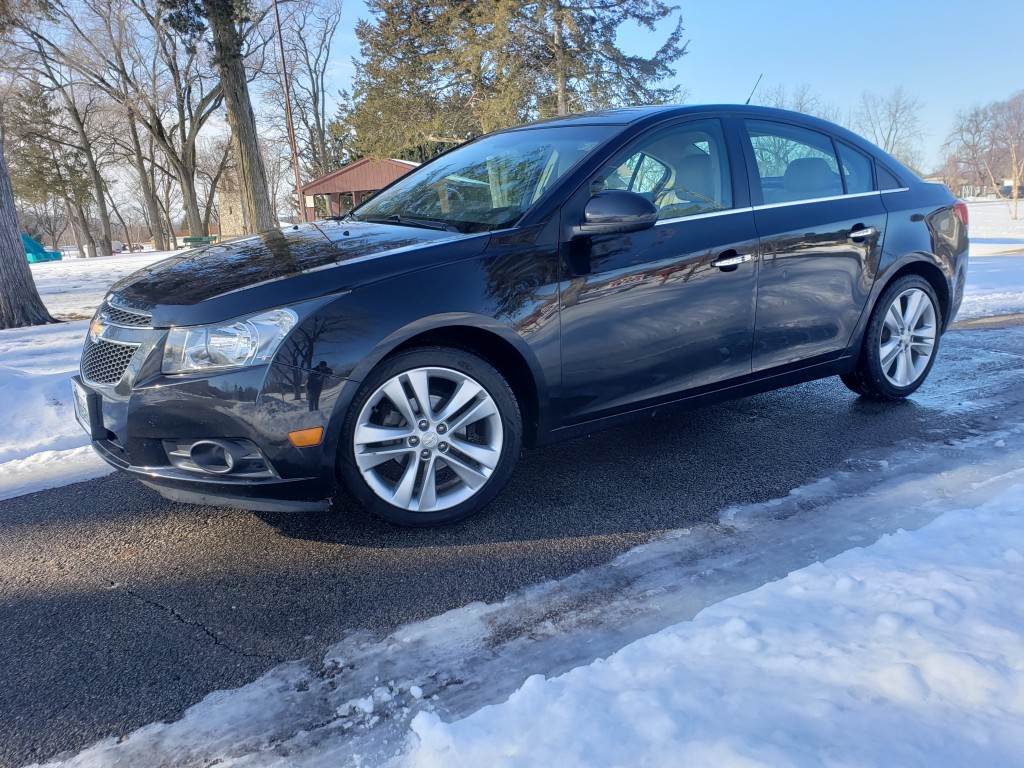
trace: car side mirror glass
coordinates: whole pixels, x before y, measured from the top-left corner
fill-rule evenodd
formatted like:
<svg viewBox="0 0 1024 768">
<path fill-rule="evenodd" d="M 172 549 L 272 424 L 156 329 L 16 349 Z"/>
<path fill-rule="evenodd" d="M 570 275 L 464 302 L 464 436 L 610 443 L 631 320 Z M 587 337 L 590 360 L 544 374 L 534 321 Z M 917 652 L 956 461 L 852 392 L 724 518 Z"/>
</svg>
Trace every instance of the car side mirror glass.
<svg viewBox="0 0 1024 768">
<path fill-rule="evenodd" d="M 636 193 L 622 190 L 605 190 L 597 193 L 588 201 L 584 211 L 584 222 L 574 228 L 573 233 L 575 237 L 626 233 L 639 231 L 652 227 L 658 219 L 658 209 L 650 200 Z"/>
</svg>

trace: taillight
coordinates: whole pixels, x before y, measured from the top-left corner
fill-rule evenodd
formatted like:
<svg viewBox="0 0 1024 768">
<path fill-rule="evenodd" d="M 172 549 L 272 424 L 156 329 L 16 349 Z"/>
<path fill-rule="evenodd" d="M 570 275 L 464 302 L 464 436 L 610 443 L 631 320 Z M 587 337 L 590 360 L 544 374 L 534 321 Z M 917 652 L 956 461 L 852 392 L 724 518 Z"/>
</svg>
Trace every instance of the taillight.
<svg viewBox="0 0 1024 768">
<path fill-rule="evenodd" d="M 966 231 L 969 227 L 969 215 L 967 205 L 964 201 L 959 200 L 953 204 L 953 210 L 964 225 Z"/>
</svg>

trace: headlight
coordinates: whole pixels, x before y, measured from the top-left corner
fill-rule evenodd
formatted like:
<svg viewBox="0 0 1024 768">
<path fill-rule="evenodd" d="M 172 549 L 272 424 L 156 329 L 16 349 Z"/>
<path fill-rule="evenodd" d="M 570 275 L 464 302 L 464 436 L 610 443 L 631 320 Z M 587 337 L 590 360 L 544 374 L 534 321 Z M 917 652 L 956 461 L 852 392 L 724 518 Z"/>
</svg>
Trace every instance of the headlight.
<svg viewBox="0 0 1024 768">
<path fill-rule="evenodd" d="M 263 364 L 269 362 L 284 339 L 297 322 L 298 314 L 290 309 L 277 309 L 216 325 L 172 328 L 166 340 L 161 371 L 166 374 L 209 371 Z"/>
</svg>

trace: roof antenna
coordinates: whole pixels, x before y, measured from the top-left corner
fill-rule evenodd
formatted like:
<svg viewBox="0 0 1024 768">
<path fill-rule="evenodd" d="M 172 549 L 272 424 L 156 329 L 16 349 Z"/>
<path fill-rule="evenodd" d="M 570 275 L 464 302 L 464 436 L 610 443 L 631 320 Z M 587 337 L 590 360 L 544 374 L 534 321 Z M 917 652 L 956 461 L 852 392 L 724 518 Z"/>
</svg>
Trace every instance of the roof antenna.
<svg viewBox="0 0 1024 768">
<path fill-rule="evenodd" d="M 752 98 L 763 76 L 763 73 L 761 73 L 758 78 L 752 90 L 745 103 L 745 105 L 749 105 Z"/>
</svg>

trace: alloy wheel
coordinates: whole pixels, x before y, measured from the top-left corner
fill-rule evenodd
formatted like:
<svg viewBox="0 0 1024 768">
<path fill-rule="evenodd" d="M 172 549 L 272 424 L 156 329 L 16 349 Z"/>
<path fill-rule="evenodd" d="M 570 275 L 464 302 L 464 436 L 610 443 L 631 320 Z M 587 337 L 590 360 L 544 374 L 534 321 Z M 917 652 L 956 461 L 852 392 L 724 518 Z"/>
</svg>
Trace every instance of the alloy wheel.
<svg viewBox="0 0 1024 768">
<path fill-rule="evenodd" d="M 887 310 L 882 325 L 879 341 L 879 359 L 884 376 L 894 386 L 904 388 L 912 385 L 925 373 L 935 348 L 936 336 L 936 309 L 930 296 L 919 288 L 910 288 L 897 296 Z"/>
<path fill-rule="evenodd" d="M 352 435 L 354 461 L 367 485 L 381 500 L 409 512 L 430 512 L 447 509 L 470 499 L 487 483 L 502 456 L 503 430 L 499 409 L 492 395 L 476 380 L 462 372 L 442 367 L 417 367 L 400 373 L 387 380 L 367 399 L 359 413 Z"/>
</svg>

